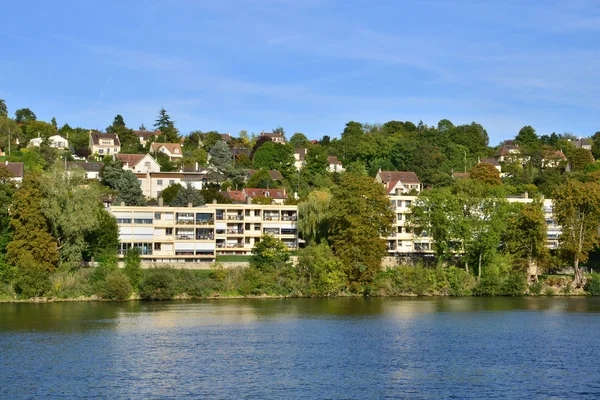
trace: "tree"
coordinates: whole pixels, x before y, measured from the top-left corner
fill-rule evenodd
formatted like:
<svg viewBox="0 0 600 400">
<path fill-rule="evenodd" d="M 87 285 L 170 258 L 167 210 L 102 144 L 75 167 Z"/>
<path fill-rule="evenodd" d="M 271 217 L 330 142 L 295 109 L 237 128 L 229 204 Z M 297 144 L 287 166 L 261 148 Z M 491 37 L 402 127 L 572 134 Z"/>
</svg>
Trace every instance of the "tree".
<svg viewBox="0 0 600 400">
<path fill-rule="evenodd" d="M 137 248 L 131 248 L 126 252 L 124 262 L 124 272 L 127 276 L 132 287 L 137 289 L 142 279 L 143 275 L 141 268 L 140 250 Z"/>
<path fill-rule="evenodd" d="M 289 177 L 294 169 L 295 171 L 293 154 L 291 147 L 278 143 L 272 142 L 268 142 L 263 145 L 254 153 L 253 166 L 258 169 L 279 170 L 284 176 Z"/>
<path fill-rule="evenodd" d="M 553 196 L 553 211 L 557 222 L 561 227 L 561 234 L 559 238 L 560 249 L 567 255 L 572 257 L 575 274 L 573 283 L 576 287 L 582 285 L 582 272 L 579 262 L 586 262 L 590 251 L 596 247 L 599 241 L 598 227 L 600 223 L 600 189 L 596 183 L 582 183 L 571 179 L 564 185 L 558 187 Z"/>
<path fill-rule="evenodd" d="M 7 117 L 8 115 L 8 110 L 4 99 L 0 99 L 0 117 Z"/>
<path fill-rule="evenodd" d="M 593 158 L 592 154 L 589 150 L 582 148 L 578 148 L 574 150 L 570 154 L 569 160 L 571 164 L 571 170 L 574 172 L 583 171 L 588 165 L 593 163 Z"/>
<path fill-rule="evenodd" d="M 163 200 L 164 204 L 171 204 L 177 195 L 178 193 L 183 187 L 181 184 L 177 183 L 176 184 L 172 184 L 170 185 L 165 189 L 161 192 L 160 196 Z"/>
<path fill-rule="evenodd" d="M 177 193 L 170 205 L 176 207 L 184 207 L 191 203 L 193 207 L 201 206 L 205 204 L 202 194 L 188 183 L 185 187 L 180 188 Z"/>
<path fill-rule="evenodd" d="M 249 178 L 247 182 L 246 187 L 251 188 L 279 188 L 280 184 L 271 178 L 269 171 L 265 169 L 261 169 L 255 173 Z"/>
<path fill-rule="evenodd" d="M 323 191 L 313 191 L 308 195 L 307 199 L 299 204 L 298 209 L 299 218 L 298 223 L 299 230 L 303 238 L 309 243 L 319 243 L 324 240 L 327 240 L 329 236 L 330 214 L 331 193 Z"/>
<path fill-rule="evenodd" d="M 265 271 L 279 270 L 288 265 L 290 256 L 287 246 L 280 240 L 269 234 L 263 234 L 258 242 L 254 246 L 252 252 L 252 257 L 250 261 L 250 266 Z"/>
<path fill-rule="evenodd" d="M 145 125 L 144 124 L 143 122 L 139 127 L 138 130 L 142 131 L 146 131 L 147 129 Z"/>
<path fill-rule="evenodd" d="M 139 146 L 139 140 L 135 134 L 134 134 L 132 129 L 128 129 L 123 118 L 121 115 L 116 115 L 114 119 L 112 124 L 106 128 L 106 132 L 118 135 L 121 145 L 123 153 L 137 153 Z"/>
<path fill-rule="evenodd" d="M 87 246 L 86 235 L 93 231 L 97 225 L 98 210 L 102 207 L 99 201 L 99 192 L 95 185 L 87 185 L 85 174 L 80 170 L 74 170 L 67 174 L 56 164 L 49 172 L 44 174 L 41 182 L 41 186 L 44 197 L 41 203 L 42 210 L 48 221 L 53 235 L 58 244 L 60 259 L 62 263 L 74 268 L 80 264 Z"/>
<path fill-rule="evenodd" d="M 493 186 L 497 186 L 502 184 L 499 172 L 495 167 L 489 164 L 485 163 L 479 163 L 469 170 L 469 178 L 484 184 Z"/>
<path fill-rule="evenodd" d="M 0 148 L 8 153 L 9 138 L 14 144 L 15 138 L 21 135 L 21 130 L 18 124 L 12 119 L 5 117 L 0 117 Z"/>
<path fill-rule="evenodd" d="M 307 137 L 302 133 L 298 132 L 293 134 L 289 141 L 290 145 L 294 148 L 305 148 L 309 146 L 310 142 Z"/>
<path fill-rule="evenodd" d="M 539 264 L 548 254 L 548 250 L 546 246 L 546 239 L 547 235 L 545 215 L 543 209 L 543 203 L 539 201 L 534 201 L 533 203 L 525 204 L 516 203 L 516 212 L 511 215 L 507 222 L 506 247 L 508 251 L 518 259 L 525 260 L 529 272 L 535 264 L 535 281 L 538 281 Z"/>
<path fill-rule="evenodd" d="M 12 173 L 4 166 L 0 164 L 0 234 L 6 230 L 9 226 L 10 220 L 9 208 L 11 204 L 13 196 L 17 190 L 16 184 L 14 180 L 12 180 Z"/>
<path fill-rule="evenodd" d="M 227 175 L 228 171 L 232 168 L 233 164 L 232 157 L 229 147 L 224 140 L 220 140 L 215 143 L 213 148 L 209 151 L 210 158 L 209 162 L 213 169 L 219 174 L 223 176 Z"/>
<path fill-rule="evenodd" d="M 15 121 L 18 123 L 24 123 L 24 124 L 38 120 L 35 114 L 35 113 L 28 108 L 23 108 L 15 111 Z"/>
<path fill-rule="evenodd" d="M 308 282 L 311 290 L 311 294 L 323 296 L 337 295 L 344 288 L 346 281 L 346 277 L 343 271 L 343 265 L 340 260 L 335 257 L 332 251 L 325 241 L 318 244 L 312 243 L 298 251 L 298 263 L 297 268 L 299 275 L 305 278 Z"/>
<path fill-rule="evenodd" d="M 265 205 L 269 205 L 273 203 L 273 199 L 269 197 L 263 196 L 257 196 L 252 199 L 252 204 Z"/>
<path fill-rule="evenodd" d="M 87 243 L 85 255 L 84 259 L 89 259 L 92 257 L 98 259 L 107 254 L 112 254 L 116 255 L 119 244 L 119 228 L 116 219 L 111 213 L 101 207 L 96 209 L 96 214 L 95 218 L 97 223 L 93 230 L 89 231 L 85 234 L 85 242 Z"/>
<path fill-rule="evenodd" d="M 515 142 L 521 145 L 532 147 L 539 145 L 539 139 L 536 133 L 534 128 L 528 125 L 521 128 L 519 132 L 515 138 Z"/>
<path fill-rule="evenodd" d="M 54 127 L 55 131 L 59 131 L 58 130 L 57 122 L 55 117 L 52 117 L 51 121 L 51 125 Z"/>
<path fill-rule="evenodd" d="M 334 253 L 341 259 L 346 268 L 346 273 L 350 281 L 356 285 L 367 284 L 372 280 L 375 274 L 381 267 L 381 261 L 386 251 L 386 241 L 381 238 L 391 231 L 392 223 L 394 216 L 391 210 L 388 198 L 382 185 L 377 184 L 372 178 L 345 174 L 341 178 L 340 184 L 333 187 L 332 192 L 333 196 L 331 202 L 336 206 L 331 208 L 330 216 L 331 220 L 329 235 Z"/>
<path fill-rule="evenodd" d="M 6 261 L 18 268 L 26 263 L 34 269 L 38 268 L 45 271 L 54 271 L 59 258 L 57 242 L 50 232 L 48 221 L 44 215 L 42 208 L 43 194 L 40 183 L 41 177 L 33 172 L 25 175 L 21 188 L 14 194 L 11 216 L 12 241 L 6 246 Z"/>
<path fill-rule="evenodd" d="M 163 106 L 159 112 L 159 115 L 153 126 L 161 131 L 161 140 L 171 143 L 176 143 L 179 141 L 179 137 L 177 129 L 175 128 L 174 121 L 172 121 Z"/>
<path fill-rule="evenodd" d="M 203 135 L 203 139 L 202 141 L 204 149 L 208 152 L 210 152 L 215 145 L 220 141 L 224 141 L 223 140 L 221 136 L 218 132 L 214 131 L 211 131 L 204 134 Z"/>
<path fill-rule="evenodd" d="M 117 202 L 124 202 L 129 206 L 144 205 L 144 198 L 140 183 L 135 174 L 130 170 L 126 171 L 122 169 L 122 163 L 120 160 L 109 157 L 105 157 L 103 166 L 101 169 L 99 174 L 102 184 L 117 191 Z"/>
</svg>

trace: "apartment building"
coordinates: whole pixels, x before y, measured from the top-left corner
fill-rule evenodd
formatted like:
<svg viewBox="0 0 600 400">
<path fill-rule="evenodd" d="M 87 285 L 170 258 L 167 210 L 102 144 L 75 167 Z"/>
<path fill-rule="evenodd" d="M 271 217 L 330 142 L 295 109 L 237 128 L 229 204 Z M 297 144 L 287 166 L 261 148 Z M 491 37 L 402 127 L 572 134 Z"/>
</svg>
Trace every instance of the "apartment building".
<svg viewBox="0 0 600 400">
<path fill-rule="evenodd" d="M 158 263 L 202 262 L 212 262 L 220 255 L 250 255 L 255 244 L 259 241 L 262 234 L 270 234 L 280 239 L 291 249 L 296 249 L 298 245 L 298 234 L 297 223 L 298 213 L 297 206 L 277 205 L 231 204 L 209 204 L 201 207 L 182 207 L 148 206 L 137 207 L 121 206 L 112 206 L 109 210 L 116 217 L 119 228 L 119 255 L 123 256 L 129 248 L 140 248 L 142 261 Z"/>
</svg>

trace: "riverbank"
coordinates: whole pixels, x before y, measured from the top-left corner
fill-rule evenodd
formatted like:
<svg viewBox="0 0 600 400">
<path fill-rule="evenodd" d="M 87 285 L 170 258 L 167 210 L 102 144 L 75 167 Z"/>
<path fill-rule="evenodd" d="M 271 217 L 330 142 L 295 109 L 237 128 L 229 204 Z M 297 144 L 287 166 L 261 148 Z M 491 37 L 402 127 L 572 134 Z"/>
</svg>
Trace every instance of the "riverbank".
<svg viewBox="0 0 600 400">
<path fill-rule="evenodd" d="M 578 296 L 597 294 L 589 284 L 585 289 L 571 287 L 572 277 L 564 275 L 543 275 L 538 282 L 527 285 L 524 274 L 511 274 L 504 276 L 490 274 L 477 279 L 460 268 L 429 268 L 421 266 L 398 266 L 379 272 L 371 283 L 358 287 L 335 275 L 324 281 L 306 279 L 293 268 L 278 270 L 261 270 L 253 267 L 225 269 L 217 265 L 213 270 L 193 270 L 161 268 L 138 270 L 132 275 L 131 271 L 121 269 L 108 271 L 98 268 L 54 273 L 50 275 L 46 288 L 39 295 L 28 297 L 18 292 L 17 285 L 9 284 L 0 287 L 0 302 L 44 303 L 49 302 L 74 302 L 120 300 L 216 299 L 314 298 L 319 297 L 380 297 L 453 296 L 457 297 L 472 296 Z"/>
</svg>

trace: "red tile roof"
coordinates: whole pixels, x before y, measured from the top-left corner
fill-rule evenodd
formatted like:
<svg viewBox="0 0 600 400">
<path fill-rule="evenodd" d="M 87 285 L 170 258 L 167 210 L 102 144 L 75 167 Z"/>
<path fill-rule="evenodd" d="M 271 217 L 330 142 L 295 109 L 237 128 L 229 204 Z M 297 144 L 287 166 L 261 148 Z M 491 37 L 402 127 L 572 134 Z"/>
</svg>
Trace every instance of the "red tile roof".
<svg viewBox="0 0 600 400">
<path fill-rule="evenodd" d="M 178 143 L 152 143 L 151 148 L 152 151 L 156 151 L 160 149 L 161 147 L 165 147 L 169 152 L 170 154 L 175 155 L 179 155 L 183 156 L 182 146 Z"/>
<path fill-rule="evenodd" d="M 123 164 L 127 164 L 132 167 L 134 167 L 146 156 L 143 154 L 127 154 L 119 153 L 118 155 L 117 153 L 117 158 L 121 160 Z"/>
<path fill-rule="evenodd" d="M 262 196 L 275 199 L 288 199 L 286 192 L 285 194 L 285 189 L 274 189 L 252 188 L 245 188 L 244 191 L 247 196 L 253 198 L 257 197 Z"/>
<path fill-rule="evenodd" d="M 243 190 L 230 190 L 226 191 L 223 191 L 219 193 L 224 197 L 233 201 L 241 202 L 245 202 L 246 200 L 246 196 Z"/>
<path fill-rule="evenodd" d="M 2 163 L 0 163 L 0 168 L 5 168 L 13 177 L 18 178 L 23 178 L 24 174 L 24 164 L 21 162 L 10 162 L 6 161 Z"/>
<path fill-rule="evenodd" d="M 139 138 L 140 137 L 146 139 L 147 139 L 152 136 L 156 137 L 160 135 L 161 131 L 159 130 L 152 131 L 140 130 L 136 130 L 132 132 Z"/>
</svg>

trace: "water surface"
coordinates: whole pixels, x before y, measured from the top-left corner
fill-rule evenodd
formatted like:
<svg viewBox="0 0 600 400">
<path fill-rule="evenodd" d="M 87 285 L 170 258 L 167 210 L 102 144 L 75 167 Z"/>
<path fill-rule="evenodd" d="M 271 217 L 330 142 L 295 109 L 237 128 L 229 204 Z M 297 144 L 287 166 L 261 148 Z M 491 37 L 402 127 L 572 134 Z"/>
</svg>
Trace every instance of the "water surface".
<svg viewBox="0 0 600 400">
<path fill-rule="evenodd" d="M 269 399 L 484 398 L 600 398 L 600 300 L 592 298 L 428 298 L 424 299 L 350 299 L 218 300 L 153 303 L 139 302 L 105 303 L 0 304 L 0 398 L 178 398 Z"/>
</svg>

